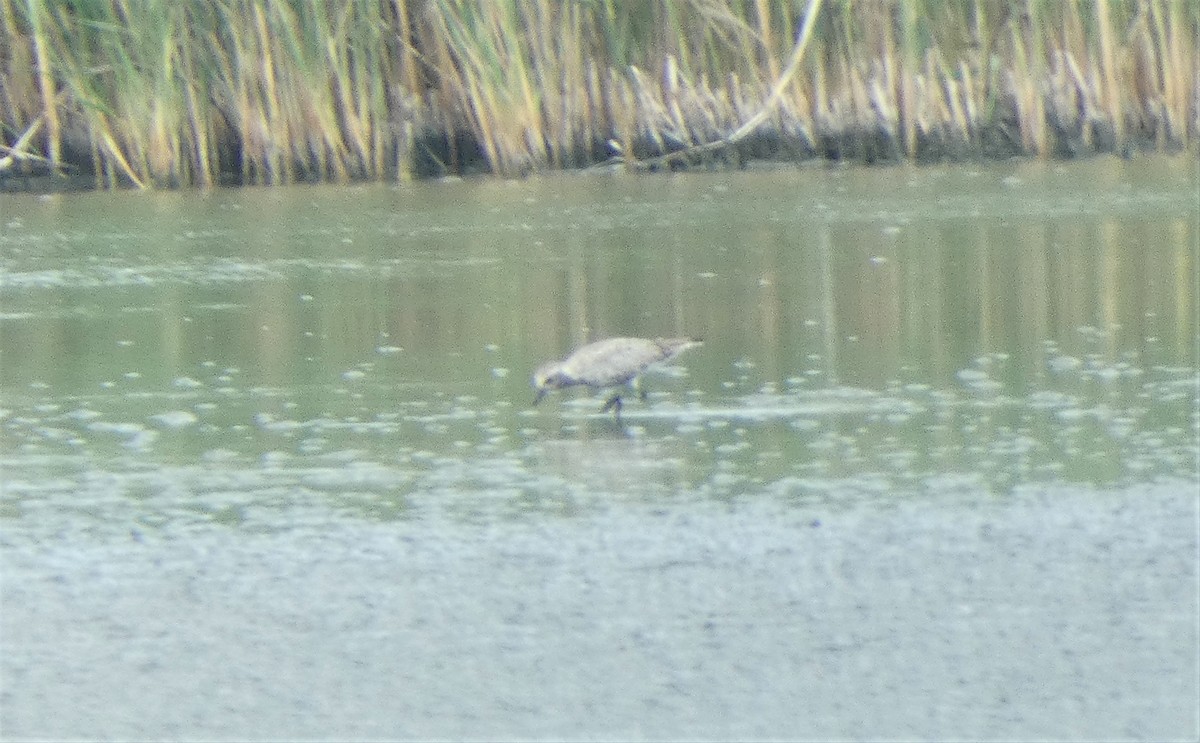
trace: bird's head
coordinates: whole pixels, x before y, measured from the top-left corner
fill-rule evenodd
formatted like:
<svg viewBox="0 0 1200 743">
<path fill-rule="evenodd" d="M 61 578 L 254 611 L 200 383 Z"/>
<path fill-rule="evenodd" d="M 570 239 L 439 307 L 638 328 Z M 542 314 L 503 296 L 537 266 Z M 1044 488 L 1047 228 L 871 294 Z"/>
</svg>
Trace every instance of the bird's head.
<svg viewBox="0 0 1200 743">
<path fill-rule="evenodd" d="M 532 378 L 532 385 L 537 393 L 533 404 L 538 403 L 549 391 L 561 388 L 566 385 L 566 381 L 562 374 L 559 362 L 551 362 L 538 367 L 535 371 Z"/>
</svg>

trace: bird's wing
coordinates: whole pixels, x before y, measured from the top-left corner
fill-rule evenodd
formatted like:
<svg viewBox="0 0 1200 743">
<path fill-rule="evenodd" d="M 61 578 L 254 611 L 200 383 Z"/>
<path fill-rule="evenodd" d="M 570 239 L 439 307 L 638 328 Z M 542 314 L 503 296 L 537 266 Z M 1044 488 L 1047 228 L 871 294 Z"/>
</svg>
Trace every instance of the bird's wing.
<svg viewBox="0 0 1200 743">
<path fill-rule="evenodd" d="M 600 387 L 624 384 L 650 364 L 666 358 L 662 348 L 654 341 L 638 338 L 612 338 L 582 346 L 563 361 L 564 371 L 571 377 L 591 386 Z"/>
</svg>

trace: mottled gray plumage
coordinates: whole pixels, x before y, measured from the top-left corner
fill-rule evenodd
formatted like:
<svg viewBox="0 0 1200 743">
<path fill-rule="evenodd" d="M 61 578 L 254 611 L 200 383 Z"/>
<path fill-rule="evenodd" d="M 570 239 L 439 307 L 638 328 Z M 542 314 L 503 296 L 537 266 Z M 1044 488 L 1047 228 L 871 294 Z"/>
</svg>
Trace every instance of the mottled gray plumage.
<svg viewBox="0 0 1200 743">
<path fill-rule="evenodd" d="M 564 359 L 543 364 L 535 371 L 532 382 L 536 392 L 535 404 L 551 390 L 580 385 L 598 389 L 636 384 L 637 376 L 651 365 L 668 360 L 701 341 L 688 338 L 658 338 L 654 339 L 619 337 L 594 342 L 578 348 Z M 619 390 L 606 403 L 602 410 L 614 409 L 618 417 L 621 407 L 621 394 Z"/>
</svg>

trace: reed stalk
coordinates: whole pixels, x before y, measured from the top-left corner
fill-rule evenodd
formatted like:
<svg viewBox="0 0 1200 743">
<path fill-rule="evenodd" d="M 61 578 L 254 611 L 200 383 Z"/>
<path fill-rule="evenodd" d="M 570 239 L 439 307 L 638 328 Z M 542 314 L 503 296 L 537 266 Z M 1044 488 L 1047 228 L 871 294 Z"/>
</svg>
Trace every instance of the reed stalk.
<svg viewBox="0 0 1200 743">
<path fill-rule="evenodd" d="M 55 101 L 57 91 L 52 76 L 54 65 L 51 59 L 50 45 L 45 28 L 45 11 L 36 0 L 29 0 L 28 4 L 30 32 L 32 38 L 33 56 L 33 64 L 37 72 L 37 88 L 42 102 L 42 113 L 46 122 L 46 155 L 48 160 L 56 163 L 60 161 L 61 139 L 61 129 L 58 108 Z"/>
</svg>

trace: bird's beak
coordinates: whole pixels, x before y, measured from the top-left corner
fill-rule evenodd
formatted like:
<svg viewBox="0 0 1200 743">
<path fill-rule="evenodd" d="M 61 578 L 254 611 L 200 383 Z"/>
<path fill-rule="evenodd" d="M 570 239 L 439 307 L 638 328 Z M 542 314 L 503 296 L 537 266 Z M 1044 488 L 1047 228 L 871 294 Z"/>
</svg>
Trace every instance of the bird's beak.
<svg viewBox="0 0 1200 743">
<path fill-rule="evenodd" d="M 541 400 L 547 393 L 549 389 L 542 387 L 537 390 L 533 405 L 537 405 Z"/>
</svg>

